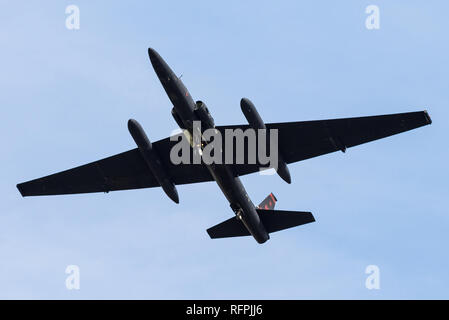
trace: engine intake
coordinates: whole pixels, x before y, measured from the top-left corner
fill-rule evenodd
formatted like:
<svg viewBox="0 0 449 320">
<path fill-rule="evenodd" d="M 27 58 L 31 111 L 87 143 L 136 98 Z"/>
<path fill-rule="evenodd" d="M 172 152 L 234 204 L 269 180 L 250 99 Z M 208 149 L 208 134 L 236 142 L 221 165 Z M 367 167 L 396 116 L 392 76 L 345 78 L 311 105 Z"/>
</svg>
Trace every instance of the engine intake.
<svg viewBox="0 0 449 320">
<path fill-rule="evenodd" d="M 214 120 L 210 114 L 210 113 L 205 103 L 201 101 L 197 101 L 194 110 L 195 114 L 197 115 L 201 122 L 203 127 L 203 129 L 207 129 L 214 128 L 215 126 Z"/>
</svg>

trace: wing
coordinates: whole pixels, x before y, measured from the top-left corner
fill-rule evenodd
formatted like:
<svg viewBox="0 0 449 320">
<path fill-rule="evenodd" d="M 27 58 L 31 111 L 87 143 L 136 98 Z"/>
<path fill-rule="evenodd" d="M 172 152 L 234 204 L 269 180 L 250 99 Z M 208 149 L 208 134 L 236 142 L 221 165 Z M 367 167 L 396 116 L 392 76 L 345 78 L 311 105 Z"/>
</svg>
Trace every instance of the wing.
<svg viewBox="0 0 449 320">
<path fill-rule="evenodd" d="M 50 195 L 101 192 L 106 192 L 118 190 L 158 187 L 159 184 L 148 168 L 138 149 L 137 148 L 104 159 L 41 178 L 26 182 L 16 185 L 23 196 Z M 169 158 L 171 147 L 176 143 L 167 138 L 153 143 L 153 146 L 160 156 L 165 168 L 176 185 L 209 181 L 213 179 L 206 167 L 201 164 L 185 164 L 173 165 Z"/>
<path fill-rule="evenodd" d="M 274 123 L 266 124 L 267 129 L 278 129 L 278 148 L 286 163 L 291 163 L 322 155 L 340 150 L 344 152 L 348 148 L 417 128 L 426 125 L 431 124 L 431 119 L 426 111 L 403 113 L 375 116 L 348 118 L 324 120 L 296 122 Z M 259 171 L 262 165 L 257 163 L 253 165 L 249 164 L 233 164 L 234 171 L 237 176 Z M 221 132 L 223 136 L 226 129 L 235 129 L 239 128 L 245 130 L 250 127 L 247 125 L 237 125 L 235 126 L 222 126 L 216 128 Z M 245 155 L 248 147 L 245 143 Z"/>
<path fill-rule="evenodd" d="M 297 122 L 275 123 L 267 124 L 267 129 L 278 129 L 278 138 L 279 150 L 287 163 L 295 162 L 340 150 L 345 151 L 347 148 L 417 128 L 432 123 L 426 111 L 407 113 L 354 118 Z M 138 149 L 132 150 L 81 166 L 41 178 L 18 184 L 17 187 L 23 196 L 68 194 L 99 192 L 106 192 L 118 190 L 158 187 L 158 183 L 147 167 Z M 177 141 L 171 141 L 168 137 L 152 144 L 175 185 L 210 181 L 214 179 L 203 164 L 184 164 L 174 165 L 170 160 L 170 150 Z M 254 164 L 236 164 L 234 151 L 234 161 L 232 167 L 236 176 L 259 171 L 264 166 L 258 163 Z M 249 125 L 218 126 L 217 128 L 225 138 L 225 129 L 239 129 L 246 130 Z"/>
</svg>

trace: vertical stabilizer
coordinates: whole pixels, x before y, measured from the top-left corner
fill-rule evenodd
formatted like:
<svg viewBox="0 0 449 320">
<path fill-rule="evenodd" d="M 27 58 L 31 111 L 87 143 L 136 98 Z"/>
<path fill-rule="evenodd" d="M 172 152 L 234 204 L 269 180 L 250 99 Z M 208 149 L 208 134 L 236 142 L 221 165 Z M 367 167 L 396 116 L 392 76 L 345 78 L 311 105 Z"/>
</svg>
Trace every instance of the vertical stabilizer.
<svg viewBox="0 0 449 320">
<path fill-rule="evenodd" d="M 258 209 L 269 210 L 273 210 L 277 201 L 277 200 L 273 193 L 270 193 L 257 207 Z"/>
</svg>

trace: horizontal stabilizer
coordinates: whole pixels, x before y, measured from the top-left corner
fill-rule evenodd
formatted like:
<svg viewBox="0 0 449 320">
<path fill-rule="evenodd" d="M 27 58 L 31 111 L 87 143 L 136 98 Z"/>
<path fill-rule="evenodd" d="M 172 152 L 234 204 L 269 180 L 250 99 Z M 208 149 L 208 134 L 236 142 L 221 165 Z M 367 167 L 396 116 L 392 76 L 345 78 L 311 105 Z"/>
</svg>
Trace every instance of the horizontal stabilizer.
<svg viewBox="0 0 449 320">
<path fill-rule="evenodd" d="M 234 217 L 227 220 L 208 229 L 207 228 L 207 232 L 212 239 L 219 238 L 235 237 L 244 236 L 249 236 L 250 234 L 249 232 L 241 221 L 236 218 L 238 217 Z"/>
<path fill-rule="evenodd" d="M 257 212 L 267 232 L 270 233 L 290 228 L 304 224 L 310 223 L 315 221 L 312 213 L 308 212 L 293 211 L 271 210 L 256 209 Z M 245 236 L 251 235 L 242 222 L 235 217 L 234 217 L 206 230 L 212 239 L 217 238 L 221 238 Z"/>
<path fill-rule="evenodd" d="M 263 224 L 267 232 L 271 233 L 282 230 L 309 223 L 314 222 L 315 220 L 312 213 L 308 212 L 294 211 L 272 210 L 268 210 L 256 209 Z"/>
</svg>

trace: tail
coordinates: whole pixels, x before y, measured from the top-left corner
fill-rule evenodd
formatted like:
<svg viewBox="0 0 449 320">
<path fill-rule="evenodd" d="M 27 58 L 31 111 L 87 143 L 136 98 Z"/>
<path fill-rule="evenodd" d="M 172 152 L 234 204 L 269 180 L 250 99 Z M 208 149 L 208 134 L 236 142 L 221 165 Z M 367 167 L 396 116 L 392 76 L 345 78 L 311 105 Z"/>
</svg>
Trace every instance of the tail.
<svg viewBox="0 0 449 320">
<path fill-rule="evenodd" d="M 271 193 L 255 208 L 260 209 L 269 210 L 273 210 L 277 201 L 277 200 L 273 193 Z"/>
<path fill-rule="evenodd" d="M 256 208 L 256 210 L 268 234 L 278 231 L 309 223 L 316 221 L 310 212 L 293 211 L 273 210 L 275 204 L 277 200 L 272 193 Z M 212 239 L 245 236 L 249 236 L 251 235 L 243 224 L 236 216 L 206 230 Z"/>
</svg>

